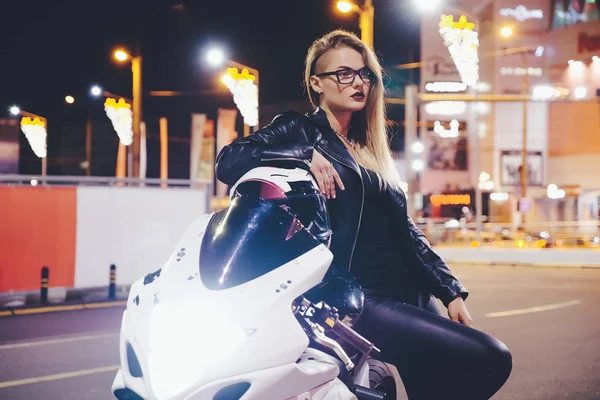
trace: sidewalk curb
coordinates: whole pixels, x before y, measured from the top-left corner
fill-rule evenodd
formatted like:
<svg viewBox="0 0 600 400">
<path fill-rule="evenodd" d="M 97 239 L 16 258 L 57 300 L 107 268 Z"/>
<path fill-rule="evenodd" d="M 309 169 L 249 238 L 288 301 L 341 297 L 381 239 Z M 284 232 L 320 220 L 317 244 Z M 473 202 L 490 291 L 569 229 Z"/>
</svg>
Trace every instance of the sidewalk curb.
<svg viewBox="0 0 600 400">
<path fill-rule="evenodd" d="M 123 307 L 127 305 L 127 300 L 112 300 L 110 301 L 104 301 L 84 303 L 67 304 L 48 306 L 33 306 L 29 307 L 25 306 L 17 307 L 8 307 L 4 309 L 0 309 L 0 317 L 16 316 L 21 315 L 41 314 L 46 313 L 65 311 L 69 311 L 89 309 L 96 309 L 116 307 Z"/>
<path fill-rule="evenodd" d="M 454 266 L 488 266 L 509 267 L 546 268 L 561 268 L 600 269 L 600 264 L 575 264 L 553 263 L 528 263 L 524 262 L 520 263 L 496 262 L 490 261 L 472 261 L 450 260 L 446 260 L 447 264 Z"/>
</svg>

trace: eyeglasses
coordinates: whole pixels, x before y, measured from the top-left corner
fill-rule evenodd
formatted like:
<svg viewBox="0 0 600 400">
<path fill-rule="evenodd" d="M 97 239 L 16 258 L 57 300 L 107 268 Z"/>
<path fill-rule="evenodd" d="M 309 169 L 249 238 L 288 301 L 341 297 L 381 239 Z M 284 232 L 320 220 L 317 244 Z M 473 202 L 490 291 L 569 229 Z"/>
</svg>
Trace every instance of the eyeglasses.
<svg viewBox="0 0 600 400">
<path fill-rule="evenodd" d="M 337 79 L 340 84 L 352 84 L 357 74 L 364 83 L 372 83 L 376 81 L 376 77 L 374 73 L 369 68 L 365 67 L 359 70 L 355 70 L 350 68 L 344 68 L 334 71 L 317 74 L 315 76 L 319 77 L 335 75 Z"/>
</svg>

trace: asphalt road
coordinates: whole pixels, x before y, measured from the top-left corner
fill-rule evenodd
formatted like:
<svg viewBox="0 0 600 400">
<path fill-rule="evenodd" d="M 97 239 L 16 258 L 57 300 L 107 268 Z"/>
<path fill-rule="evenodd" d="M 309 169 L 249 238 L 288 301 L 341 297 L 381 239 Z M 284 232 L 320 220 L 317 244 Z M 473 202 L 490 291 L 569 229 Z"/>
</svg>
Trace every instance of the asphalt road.
<svg viewBox="0 0 600 400">
<path fill-rule="evenodd" d="M 600 269 L 492 267 L 458 266 L 452 268 L 471 293 L 467 303 L 477 328 L 495 336 L 507 344 L 513 354 L 514 368 L 508 383 L 492 398 L 498 400 L 533 399 L 540 400 L 563 399 L 600 399 L 600 323 L 598 319 L 597 303 L 600 298 Z M 122 308 L 109 308 L 0 318 L 0 399 L 49 399 L 76 400 L 111 399 L 110 388 L 119 361 L 118 336 Z"/>
</svg>

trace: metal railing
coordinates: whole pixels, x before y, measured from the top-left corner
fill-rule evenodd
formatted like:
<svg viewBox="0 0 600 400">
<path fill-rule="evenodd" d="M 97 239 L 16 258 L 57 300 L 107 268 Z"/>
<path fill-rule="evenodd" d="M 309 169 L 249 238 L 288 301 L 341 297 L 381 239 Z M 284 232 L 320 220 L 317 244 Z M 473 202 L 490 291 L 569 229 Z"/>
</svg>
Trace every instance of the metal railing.
<svg viewBox="0 0 600 400">
<path fill-rule="evenodd" d="M 477 223 L 466 223 L 454 220 L 449 220 L 444 222 L 438 221 L 418 220 L 417 224 L 423 231 L 432 244 L 438 246 L 458 246 L 481 247 L 510 248 L 572 248 L 600 250 L 600 220 L 527 223 L 521 227 L 510 223 L 483 223 L 478 241 Z"/>
<path fill-rule="evenodd" d="M 13 174 L 0 174 L 0 186 L 43 186 L 48 187 L 91 186 L 141 188 L 139 187 L 170 188 L 188 188 L 192 190 L 201 190 L 206 192 L 206 203 L 207 211 L 213 209 L 213 182 L 209 180 L 170 179 L 148 178 L 119 178 L 112 176 L 52 176 Z"/>
</svg>

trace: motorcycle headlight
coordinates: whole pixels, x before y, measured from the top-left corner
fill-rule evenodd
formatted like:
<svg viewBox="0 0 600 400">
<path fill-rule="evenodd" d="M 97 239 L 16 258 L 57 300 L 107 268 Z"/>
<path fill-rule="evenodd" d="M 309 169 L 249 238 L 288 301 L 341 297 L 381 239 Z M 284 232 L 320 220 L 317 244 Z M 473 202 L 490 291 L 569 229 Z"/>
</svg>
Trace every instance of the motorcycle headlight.
<svg viewBox="0 0 600 400">
<path fill-rule="evenodd" d="M 185 307 L 180 306 L 171 308 L 158 303 L 153 309 L 150 317 L 149 336 L 150 353 L 148 359 L 150 378 L 154 391 L 159 398 L 167 398 L 183 391 L 191 386 L 204 374 L 205 370 L 230 356 L 249 336 L 248 332 L 235 326 L 221 315 L 207 308 L 198 305 Z"/>
</svg>

